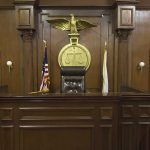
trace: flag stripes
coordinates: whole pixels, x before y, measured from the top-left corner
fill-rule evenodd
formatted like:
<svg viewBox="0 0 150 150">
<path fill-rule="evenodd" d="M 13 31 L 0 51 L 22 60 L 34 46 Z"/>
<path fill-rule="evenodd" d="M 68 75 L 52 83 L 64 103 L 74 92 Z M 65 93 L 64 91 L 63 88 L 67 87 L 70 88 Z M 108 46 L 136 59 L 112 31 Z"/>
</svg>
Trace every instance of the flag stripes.
<svg viewBox="0 0 150 150">
<path fill-rule="evenodd" d="M 49 89 L 47 82 L 48 82 L 49 78 L 48 62 L 47 53 L 47 48 L 45 45 L 45 52 L 43 61 L 42 70 L 42 81 L 40 87 L 40 91 L 43 91 Z"/>
</svg>

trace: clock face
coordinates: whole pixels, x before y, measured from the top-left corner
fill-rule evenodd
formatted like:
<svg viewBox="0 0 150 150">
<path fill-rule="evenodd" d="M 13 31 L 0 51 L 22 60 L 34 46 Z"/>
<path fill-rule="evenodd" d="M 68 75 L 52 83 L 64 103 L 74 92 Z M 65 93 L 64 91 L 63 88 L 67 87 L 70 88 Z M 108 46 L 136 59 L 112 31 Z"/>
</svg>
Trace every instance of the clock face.
<svg viewBox="0 0 150 150">
<path fill-rule="evenodd" d="M 61 49 L 61 50 L 58 57 L 58 62 L 61 68 L 61 66 L 85 66 L 86 70 L 89 68 L 91 61 L 91 57 L 90 53 L 87 48 L 80 44 L 72 45 L 73 44 L 69 44 L 65 46 Z"/>
</svg>

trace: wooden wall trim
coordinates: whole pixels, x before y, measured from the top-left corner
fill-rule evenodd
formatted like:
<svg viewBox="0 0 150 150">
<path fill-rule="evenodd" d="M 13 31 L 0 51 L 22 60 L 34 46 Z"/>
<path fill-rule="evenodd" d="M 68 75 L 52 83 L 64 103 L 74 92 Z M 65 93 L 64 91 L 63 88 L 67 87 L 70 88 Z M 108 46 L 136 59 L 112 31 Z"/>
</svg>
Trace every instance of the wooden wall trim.
<svg viewBox="0 0 150 150">
<path fill-rule="evenodd" d="M 83 1 L 79 0 L 73 1 L 70 3 L 70 0 L 60 0 L 62 1 L 58 0 L 53 0 L 49 1 L 41 0 L 39 1 L 39 5 L 46 6 L 111 6 L 113 4 L 113 0 L 105 1 L 107 0 L 89 0 Z"/>
<path fill-rule="evenodd" d="M 72 1 L 70 5 L 70 0 L 50 0 L 52 1 L 44 0 L 38 0 L 38 1 L 36 0 L 38 4 L 38 6 L 42 7 L 49 6 L 47 7 L 58 6 L 70 6 L 68 7 L 73 6 L 84 6 L 91 7 L 95 6 L 102 7 L 112 7 L 112 5 L 117 1 L 115 0 L 88 0 L 84 1 L 82 0 L 82 1 L 80 0 Z M 1 6 L 5 7 L 9 7 L 14 5 L 14 2 L 15 0 L 1 0 L 0 3 L 0 8 Z M 145 9 L 150 8 L 150 1 L 148 0 L 140 0 L 138 4 L 136 5 L 139 7 L 143 7 Z M 35 0 L 24 0 L 22 3 L 26 1 L 28 2 L 32 2 Z M 129 1 L 132 2 L 136 2 L 133 0 L 134 1 L 128 0 L 129 3 Z M 20 2 L 21 1 L 23 0 L 19 0 Z M 17 0 L 15 1 L 17 2 L 18 0 Z"/>
<path fill-rule="evenodd" d="M 42 9 L 42 13 L 45 14 L 49 14 L 49 16 L 57 17 L 57 16 L 61 17 L 62 16 L 68 16 L 68 14 L 72 13 L 76 15 L 76 16 L 89 17 L 101 17 L 102 15 L 102 14 L 104 15 L 108 15 L 108 17 L 111 13 L 111 9 L 100 9 L 96 7 L 93 8 L 93 7 L 89 9 L 88 7 L 81 7 L 83 8 L 78 7 L 74 7 L 72 8 L 68 7 L 64 7 L 61 9 L 57 7 L 53 7 L 52 9 Z"/>
<path fill-rule="evenodd" d="M 0 10 L 14 10 L 15 8 L 15 6 L 0 6 Z"/>
<path fill-rule="evenodd" d="M 136 6 L 136 10 L 150 10 L 150 6 Z"/>
</svg>

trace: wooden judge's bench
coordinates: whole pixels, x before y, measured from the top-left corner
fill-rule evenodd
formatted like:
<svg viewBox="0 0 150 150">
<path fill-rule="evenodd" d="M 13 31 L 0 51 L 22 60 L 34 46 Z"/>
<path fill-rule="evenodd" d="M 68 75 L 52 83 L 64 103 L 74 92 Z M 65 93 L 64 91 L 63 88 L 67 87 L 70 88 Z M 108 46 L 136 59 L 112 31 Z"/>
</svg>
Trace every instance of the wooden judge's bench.
<svg viewBox="0 0 150 150">
<path fill-rule="evenodd" d="M 27 96 L 6 96 L 0 95 L 0 150 L 150 150 L 150 95 L 137 94 L 110 94 L 107 96 L 103 96 L 97 93 L 87 94 L 58 94 Z"/>
</svg>

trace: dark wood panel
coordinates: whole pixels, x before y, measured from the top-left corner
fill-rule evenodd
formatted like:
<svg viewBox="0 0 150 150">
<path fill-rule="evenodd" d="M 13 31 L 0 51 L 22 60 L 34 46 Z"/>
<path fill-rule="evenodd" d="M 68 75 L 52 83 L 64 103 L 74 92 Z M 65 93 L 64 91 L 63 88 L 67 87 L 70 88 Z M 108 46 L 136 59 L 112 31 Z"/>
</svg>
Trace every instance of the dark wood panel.
<svg viewBox="0 0 150 150">
<path fill-rule="evenodd" d="M 121 108 L 121 117 L 126 118 L 133 118 L 135 114 L 134 110 L 134 106 L 132 105 L 122 105 Z"/>
<path fill-rule="evenodd" d="M 114 142 L 113 139 L 114 139 L 112 135 L 113 135 L 112 130 L 113 130 L 111 125 L 102 125 L 100 126 L 99 137 L 99 145 L 101 150 L 105 149 L 108 150 L 113 150 L 115 147 L 116 146 L 112 143 Z"/>
<path fill-rule="evenodd" d="M 112 119 L 113 113 L 113 108 L 111 107 L 107 107 L 109 106 L 105 107 L 107 106 L 103 107 L 101 107 L 100 110 L 100 119 L 105 120 Z"/>
<path fill-rule="evenodd" d="M 13 6 L 13 4 L 14 0 L 1 0 L 0 2 L 0 6 Z"/>
<path fill-rule="evenodd" d="M 5 107 L 1 107 L 0 110 L 0 117 L 1 121 L 7 121 L 10 120 L 8 121 L 13 120 L 13 108 Z"/>
<path fill-rule="evenodd" d="M 121 87 L 123 86 L 127 86 L 128 84 L 128 67 L 129 63 L 128 65 L 129 60 L 128 57 L 129 53 L 128 44 L 128 39 L 124 40 L 125 39 L 120 39 L 118 47 L 118 91 L 121 91 Z"/>
<path fill-rule="evenodd" d="M 150 30 L 149 31 L 150 22 L 148 21 L 150 18 L 150 11 L 137 11 L 136 14 L 136 27 L 132 34 L 131 44 L 132 48 L 132 62 L 131 67 L 132 65 L 131 72 L 131 84 L 133 88 L 143 91 L 149 91 L 149 56 L 150 44 L 149 46 Z M 138 65 L 141 61 L 145 62 L 146 66 L 141 70 L 138 70 Z"/>
<path fill-rule="evenodd" d="M 101 150 L 106 149 L 110 150 L 114 149 L 131 150 L 135 149 L 148 150 L 150 147 L 149 136 L 150 138 L 150 108 L 149 95 L 130 95 L 106 96 L 104 97 L 97 94 L 89 95 L 75 95 L 73 96 L 57 94 L 58 95 L 52 95 L 40 97 L 0 97 L 0 119 L 1 124 L 0 129 L 0 145 L 2 150 L 9 149 L 13 150 L 18 148 L 19 150 L 34 149 L 42 150 L 53 149 L 77 149 Z"/>
<path fill-rule="evenodd" d="M 8 126 L 8 124 L 14 124 L 14 134 L 9 136 L 12 140 L 13 148 L 20 150 L 44 150 L 55 149 L 53 150 L 65 149 L 69 150 L 72 149 L 77 150 L 75 149 L 90 150 L 99 149 L 101 150 L 106 149 L 111 150 L 115 148 L 117 150 L 117 139 L 116 135 L 117 131 L 117 112 L 116 97 L 102 97 L 97 95 L 93 96 L 88 96 L 77 95 L 73 97 L 68 95 L 52 95 L 54 96 L 34 97 L 14 97 L 14 99 L 10 97 L 0 97 L 0 110 L 5 113 L 1 113 L 0 115 L 2 126 Z M 10 112 L 13 113 L 13 120 L 6 120 L 7 116 L 11 116 Z M 9 139 L 5 138 L 6 142 L 10 142 Z M 0 131 L 0 136 L 4 137 L 3 135 Z M 8 134 L 11 134 L 11 131 L 8 131 Z M 5 136 L 7 135 L 5 131 Z"/>
<path fill-rule="evenodd" d="M 72 149 L 73 150 L 79 149 L 80 150 L 92 150 L 94 146 L 93 143 L 93 133 L 92 129 L 84 127 L 82 128 L 59 128 L 60 127 L 54 128 L 34 128 L 30 127 L 32 128 L 21 128 L 20 131 L 20 150 L 50 150 L 48 149 L 57 150 L 61 150 L 63 149 L 68 150 Z"/>
<path fill-rule="evenodd" d="M 150 1 L 148 0 L 140 0 L 140 1 L 137 5 L 137 7 L 144 8 L 150 8 Z"/>
<path fill-rule="evenodd" d="M 87 1 L 82 0 L 78 0 L 74 2 L 70 3 L 70 1 L 68 0 L 63 0 L 61 1 L 57 0 L 53 0 L 50 2 L 47 0 L 40 0 L 39 5 L 42 6 L 111 6 L 118 0 L 85 0 Z M 143 7 L 141 6 L 146 7 L 150 7 L 150 3 L 149 0 L 140 0 L 137 6 L 140 7 L 138 6 Z M 130 0 L 128 1 L 131 2 L 129 1 L 133 2 L 132 1 L 134 2 L 134 0 Z M 127 0 L 123 0 L 121 1 L 125 1 Z"/>
<path fill-rule="evenodd" d="M 121 134 L 122 142 L 120 143 L 123 150 L 134 149 L 136 146 L 136 149 L 146 150 L 149 149 L 150 144 L 149 141 L 150 134 L 149 130 L 150 124 L 150 116 L 149 97 L 145 96 L 146 97 L 135 96 L 137 97 L 130 97 L 129 95 L 128 99 L 126 96 L 124 99 L 121 103 L 123 104 L 121 108 L 122 110 L 120 114 L 122 117 L 120 121 L 121 129 Z"/>
<path fill-rule="evenodd" d="M 68 0 L 60 0 L 62 1 L 56 0 L 50 0 L 52 1 L 46 0 L 39 0 L 39 5 L 42 6 L 112 6 L 113 2 L 114 4 L 116 0 L 93 0 L 95 1 L 91 0 L 87 0 L 85 1 L 83 0 L 79 0 L 74 2 L 74 1 L 70 3 L 70 1 Z M 0 6 L 13 6 L 14 0 L 1 0 L 0 2 Z M 140 3 L 139 1 L 138 6 L 142 7 L 142 6 L 146 7 L 149 6 L 150 8 L 150 4 L 149 0 L 140 0 Z M 25 1 L 29 1 L 31 0 L 27 0 Z M 23 0 L 19 0 L 21 1 Z"/>
<path fill-rule="evenodd" d="M 51 122 L 60 121 L 87 121 L 85 120 L 89 121 L 93 119 L 93 114 L 94 106 L 93 108 L 83 107 L 23 107 L 19 108 L 20 112 L 19 110 L 20 117 L 19 117 L 21 121 L 53 121 Z"/>
<path fill-rule="evenodd" d="M 0 149 L 3 150 L 9 150 L 7 149 L 11 150 L 15 150 L 14 145 L 15 147 L 14 140 L 14 127 L 11 125 L 0 125 Z"/>
<path fill-rule="evenodd" d="M 139 110 L 139 117 L 142 118 L 150 118 L 150 105 L 140 105 L 138 106 Z"/>
<path fill-rule="evenodd" d="M 0 34 L 1 32 L 0 41 L 1 60 L 1 71 L 0 71 L 1 73 L 2 83 L 0 84 L 4 85 L 8 85 L 8 91 L 11 92 L 19 92 L 21 87 L 20 84 L 20 57 L 21 49 L 20 44 L 22 43 L 19 43 L 20 41 L 19 37 L 18 32 L 16 29 L 15 18 L 15 11 L 13 10 L 0 10 L 0 20 L 2 20 L 0 26 Z M 6 63 L 8 60 L 12 61 L 13 68 L 12 68 L 10 72 L 9 71 L 8 67 L 6 64 Z M 15 78 L 15 82 L 14 84 L 14 80 Z"/>
<path fill-rule="evenodd" d="M 137 138 L 136 133 L 136 125 L 132 123 L 128 122 L 124 123 L 122 123 L 121 134 L 121 144 L 120 142 L 121 146 L 121 149 L 124 150 L 131 150 L 135 149 L 136 145 L 136 139 L 137 141 L 136 136 Z"/>
<path fill-rule="evenodd" d="M 137 142 L 138 140 L 138 145 L 139 149 L 145 150 L 149 150 L 150 148 L 150 142 L 149 144 L 150 139 L 149 134 L 150 136 L 150 123 L 148 124 L 143 124 L 139 125 L 138 134 L 138 138 Z"/>
<path fill-rule="evenodd" d="M 17 31 L 16 27 L 15 10 L 1 10 L 0 17 L 1 20 L 0 29 L 1 34 L 0 39 L 0 50 L 1 48 L 0 57 L 0 85 L 8 85 L 8 92 L 12 93 L 27 92 L 39 89 L 41 81 L 41 72 L 43 57 L 43 38 L 47 40 L 48 44 L 48 54 L 51 85 L 51 92 L 60 92 L 60 69 L 57 58 L 60 50 L 64 45 L 69 43 L 69 39 L 67 33 L 51 28 L 47 22 L 42 22 L 42 15 L 49 13 L 50 18 L 60 17 L 63 18 L 69 15 L 71 11 L 77 13 L 77 17 L 85 19 L 98 25 L 96 27 L 82 31 L 80 37 L 80 43 L 86 46 L 90 51 L 92 58 L 91 65 L 86 74 L 86 87 L 87 91 L 101 91 L 102 83 L 102 72 L 103 52 L 105 40 L 108 42 L 108 64 L 109 91 L 117 91 L 116 85 L 118 85 L 118 92 L 121 87 L 130 87 L 139 91 L 148 92 L 150 89 L 149 80 L 149 38 L 150 32 L 149 28 L 150 24 L 149 19 L 150 13 L 149 9 L 148 11 L 140 10 L 136 11 L 136 25 L 135 30 L 131 31 L 127 39 L 123 40 L 115 34 L 113 27 L 114 25 L 113 18 L 114 11 L 110 10 L 104 10 L 92 7 L 92 8 L 85 7 L 84 9 L 80 8 L 71 8 L 62 7 L 53 9 L 50 8 L 41 10 L 41 14 L 37 9 L 36 14 L 38 15 L 37 20 L 38 21 L 35 34 L 32 32 Z M 142 71 L 138 70 L 137 66 L 140 61 L 144 61 L 146 64 Z M 9 73 L 6 63 L 10 59 L 13 63 L 13 67 Z M 28 34 L 28 38 L 31 38 L 30 41 L 23 41 L 21 37 L 23 37 Z M 100 16 L 104 13 L 104 17 Z M 14 79 L 16 80 L 14 85 Z"/>
<path fill-rule="evenodd" d="M 63 1 L 55 0 L 50 0 L 52 1 L 44 0 L 40 0 L 40 4 L 39 5 L 43 6 L 47 5 L 45 6 L 110 6 L 112 5 L 114 0 L 93 0 L 95 1 L 91 0 L 85 0 L 87 1 L 82 0 L 72 1 L 70 4 L 70 0 L 61 0 Z"/>
</svg>

